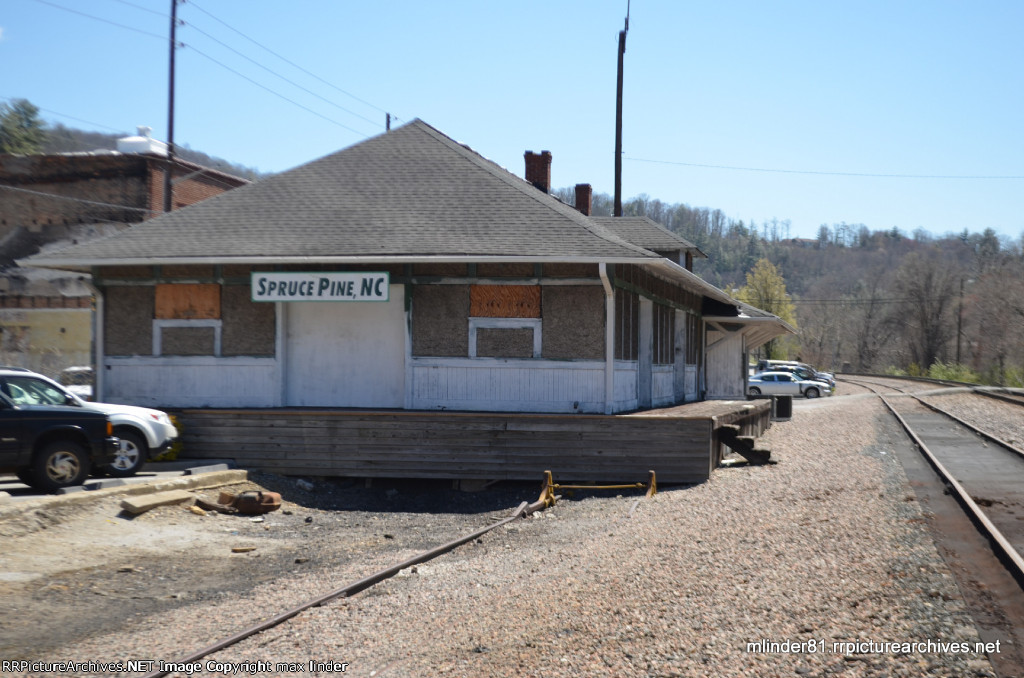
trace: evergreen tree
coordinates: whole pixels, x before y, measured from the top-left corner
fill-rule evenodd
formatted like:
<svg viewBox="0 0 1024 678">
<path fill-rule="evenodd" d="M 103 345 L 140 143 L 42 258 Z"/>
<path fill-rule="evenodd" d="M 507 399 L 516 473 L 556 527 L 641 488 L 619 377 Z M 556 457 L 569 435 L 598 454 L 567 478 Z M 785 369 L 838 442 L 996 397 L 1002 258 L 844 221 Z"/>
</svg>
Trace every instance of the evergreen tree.
<svg viewBox="0 0 1024 678">
<path fill-rule="evenodd" d="M 39 109 L 24 98 L 0 107 L 0 153 L 26 155 L 40 153 L 46 137 L 45 127 L 38 115 Z"/>
</svg>

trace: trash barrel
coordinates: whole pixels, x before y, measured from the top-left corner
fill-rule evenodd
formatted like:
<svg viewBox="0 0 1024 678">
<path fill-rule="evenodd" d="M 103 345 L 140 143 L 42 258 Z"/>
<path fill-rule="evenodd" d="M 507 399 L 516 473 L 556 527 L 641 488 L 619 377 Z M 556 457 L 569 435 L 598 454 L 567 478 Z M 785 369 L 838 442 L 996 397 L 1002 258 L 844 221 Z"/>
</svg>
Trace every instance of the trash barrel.
<svg viewBox="0 0 1024 678">
<path fill-rule="evenodd" d="M 775 418 L 782 420 L 787 420 L 792 418 L 793 396 L 777 396 L 776 399 Z"/>
</svg>

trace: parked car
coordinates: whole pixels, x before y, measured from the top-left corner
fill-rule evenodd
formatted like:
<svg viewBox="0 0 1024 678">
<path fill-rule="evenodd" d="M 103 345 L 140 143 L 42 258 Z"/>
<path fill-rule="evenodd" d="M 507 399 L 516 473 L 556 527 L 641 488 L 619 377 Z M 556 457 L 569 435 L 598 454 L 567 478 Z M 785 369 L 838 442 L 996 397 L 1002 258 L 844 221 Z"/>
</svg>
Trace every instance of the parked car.
<svg viewBox="0 0 1024 678">
<path fill-rule="evenodd" d="M 74 366 L 62 370 L 58 378 L 59 383 L 67 390 L 73 393 L 81 399 L 87 401 L 91 401 L 93 397 L 94 372 L 92 366 Z"/>
<path fill-rule="evenodd" d="M 783 371 L 798 372 L 801 376 L 801 378 L 827 382 L 834 391 L 835 388 L 835 379 L 833 373 L 822 372 L 817 370 L 812 366 L 806 363 L 792 361 L 762 360 L 758 362 L 758 371 Z"/>
<path fill-rule="evenodd" d="M 65 487 L 82 484 L 88 476 L 91 468 L 112 464 L 119 451 L 119 441 L 113 434 L 114 425 L 110 418 L 102 412 L 73 405 L 17 404 L 5 395 L 0 395 L 0 472 L 14 472 L 21 481 L 41 491 L 52 492 Z"/>
<path fill-rule="evenodd" d="M 792 373 L 783 371 L 759 372 L 749 378 L 748 391 L 749 395 L 779 395 L 802 396 L 809 398 L 832 395 L 832 390 L 826 382 L 813 380 L 805 380 Z"/>
<path fill-rule="evenodd" d="M 809 368 L 800 366 L 796 364 L 781 364 L 771 367 L 772 371 L 782 371 L 789 372 L 797 376 L 803 380 L 822 381 L 828 384 L 831 391 L 835 391 L 835 381 L 831 374 L 817 372 Z"/>
<path fill-rule="evenodd" d="M 100 412 L 110 417 L 114 427 L 114 433 L 120 440 L 119 452 L 111 462 L 93 466 L 95 470 L 117 478 L 134 475 L 147 460 L 165 451 L 179 434 L 167 414 L 159 410 L 118 404 L 87 402 L 56 382 L 42 375 L 23 368 L 0 368 L 0 391 L 17 405 L 46 405 L 67 406 Z"/>
</svg>

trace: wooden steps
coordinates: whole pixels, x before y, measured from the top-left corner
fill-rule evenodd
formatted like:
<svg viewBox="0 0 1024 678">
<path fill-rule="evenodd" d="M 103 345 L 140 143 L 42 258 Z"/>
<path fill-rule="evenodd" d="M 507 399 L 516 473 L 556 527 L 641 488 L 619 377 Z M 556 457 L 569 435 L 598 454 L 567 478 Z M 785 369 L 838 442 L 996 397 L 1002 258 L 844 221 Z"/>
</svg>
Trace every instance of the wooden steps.
<svg viewBox="0 0 1024 678">
<path fill-rule="evenodd" d="M 740 427 L 735 425 L 722 425 L 717 429 L 720 441 L 734 451 L 741 455 L 753 464 L 766 464 L 770 462 L 771 450 L 770 444 L 759 440 L 753 436 L 740 435 Z"/>
</svg>

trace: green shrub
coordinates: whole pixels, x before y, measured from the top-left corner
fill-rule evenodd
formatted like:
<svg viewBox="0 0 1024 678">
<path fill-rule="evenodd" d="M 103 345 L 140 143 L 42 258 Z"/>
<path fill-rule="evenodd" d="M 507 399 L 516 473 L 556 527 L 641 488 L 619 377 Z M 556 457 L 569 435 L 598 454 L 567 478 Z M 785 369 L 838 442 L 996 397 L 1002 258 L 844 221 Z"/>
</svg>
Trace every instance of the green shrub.
<svg viewBox="0 0 1024 678">
<path fill-rule="evenodd" d="M 965 365 L 954 363 L 943 363 L 940 361 L 933 364 L 928 371 L 927 376 L 934 379 L 979 384 L 983 382 L 981 376 Z"/>
</svg>

